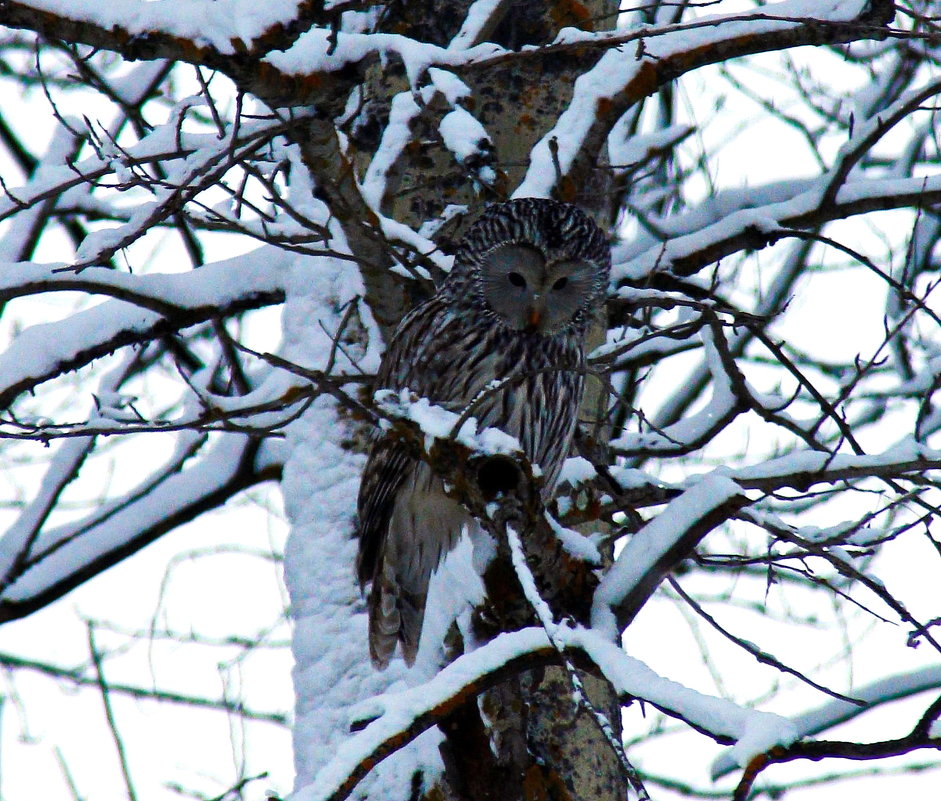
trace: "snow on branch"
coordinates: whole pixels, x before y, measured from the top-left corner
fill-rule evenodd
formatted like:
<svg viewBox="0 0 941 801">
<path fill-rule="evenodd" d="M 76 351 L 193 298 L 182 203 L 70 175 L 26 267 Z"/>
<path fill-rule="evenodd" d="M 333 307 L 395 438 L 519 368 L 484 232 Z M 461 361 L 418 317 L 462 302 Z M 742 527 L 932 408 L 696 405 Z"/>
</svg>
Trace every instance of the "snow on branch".
<svg viewBox="0 0 941 801">
<path fill-rule="evenodd" d="M 936 177 L 870 177 L 863 172 L 854 173 L 853 169 L 894 126 L 920 108 L 925 101 L 941 92 L 941 81 L 931 81 L 922 86 L 907 92 L 873 118 L 857 125 L 841 148 L 832 166 L 818 177 L 751 187 L 746 192 L 731 190 L 713 198 L 702 207 L 662 220 L 654 218 L 650 222 L 667 237 L 665 241 L 650 241 L 653 237 L 639 237 L 633 248 L 648 240 L 650 244 L 644 252 L 634 252 L 614 267 L 614 276 L 626 281 L 634 281 L 658 271 L 669 271 L 676 275 L 688 276 L 741 249 L 759 249 L 794 235 L 794 229 L 815 229 L 831 221 L 871 212 L 909 206 L 926 207 L 937 202 L 941 194 L 941 185 Z"/>
<path fill-rule="evenodd" d="M 342 801 L 377 763 L 444 718 L 451 710 L 510 676 L 532 667 L 557 663 L 558 654 L 549 642 L 544 629 L 535 627 L 503 634 L 472 652 L 462 655 L 427 682 L 407 690 L 374 698 L 352 714 L 357 729 L 307 787 L 298 790 L 296 801 Z M 744 709 L 729 701 L 705 695 L 659 675 L 596 632 L 588 629 L 558 626 L 553 633 L 566 653 L 578 658 L 580 666 L 602 671 L 624 700 L 642 699 L 669 715 L 676 717 L 719 742 L 736 744 L 733 751 L 739 764 L 745 764 L 754 756 L 778 744 L 790 744 L 799 735 L 790 720 L 771 713 Z M 370 721 L 364 725 L 362 717 L 365 713 Z"/>
<path fill-rule="evenodd" d="M 796 0 L 772 4 L 760 13 L 717 16 L 699 21 L 619 34 L 589 34 L 573 29 L 562 30 L 554 43 L 513 53 L 495 45 L 475 43 L 489 30 L 487 19 L 495 13 L 485 5 L 475 10 L 449 48 L 392 33 L 345 33 L 330 26 L 344 9 L 343 2 L 326 11 L 310 0 L 284 0 L 261 7 L 245 0 L 214 3 L 187 2 L 177 14 L 159 4 L 128 0 L 106 13 L 60 0 L 21 0 L 0 6 L 0 23 L 119 52 L 127 59 L 167 58 L 205 65 L 225 72 L 244 88 L 269 102 L 298 105 L 320 99 L 333 102 L 366 66 L 395 54 L 401 61 L 413 87 L 429 68 L 438 66 L 478 70 L 500 65 L 505 58 L 554 59 L 560 51 L 626 51 L 601 69 L 608 70 L 616 61 L 622 65 L 619 76 L 599 71 L 588 82 L 605 88 L 583 91 L 577 107 L 590 113 L 573 134 L 564 138 L 562 157 L 566 176 L 577 154 L 597 151 L 597 140 L 630 105 L 689 69 L 729 58 L 731 49 L 744 55 L 791 45 L 830 43 L 885 35 L 879 25 L 890 18 L 891 4 L 866 0 L 837 3 L 825 9 Z M 550 133 L 539 152 L 539 172 L 551 164 L 547 149 Z M 542 196 L 549 187 L 532 183 L 526 187 L 529 195 Z M 638 41 L 639 60 L 623 45 Z M 529 182 L 543 180 L 531 169 Z M 322 79 L 332 73 L 333 81 Z"/>
<path fill-rule="evenodd" d="M 0 264 L 0 301 L 46 292 L 77 291 L 95 295 L 105 295 L 169 317 L 179 314 L 197 313 L 206 306 L 232 306 L 238 297 L 244 299 L 253 294 L 271 296 L 283 291 L 285 273 L 291 262 L 290 255 L 275 247 L 262 247 L 249 254 L 203 266 L 199 270 L 186 273 L 152 273 L 137 275 L 104 268 L 88 267 L 76 272 L 60 264 L 38 264 L 32 263 Z"/>
<path fill-rule="evenodd" d="M 615 488 L 612 509 L 641 508 L 671 502 L 709 478 L 728 479 L 742 490 L 755 490 L 769 495 L 785 489 L 805 491 L 820 484 L 832 485 L 871 478 L 892 480 L 899 479 L 921 479 L 933 471 L 941 470 L 941 452 L 910 437 L 879 454 L 833 454 L 823 450 L 800 449 L 783 456 L 757 462 L 747 467 L 718 467 L 708 473 L 691 476 L 681 483 L 665 482 L 639 470 L 620 467 L 608 469 L 596 463 L 613 481 Z M 609 492 L 612 486 L 596 478 L 593 483 Z"/>
<path fill-rule="evenodd" d="M 169 38 L 188 39 L 227 55 L 263 49 L 265 39 L 290 28 L 297 29 L 299 20 L 311 19 L 312 13 L 324 4 L 307 0 L 274 0 L 261 4 L 247 0 L 221 0 L 208 4 L 195 0 L 181 0 L 170 5 L 132 0 L 118 0 L 107 5 L 75 3 L 68 0 L 28 0 L 24 2 L 5 3 L 6 24 L 16 24 L 17 20 L 27 21 L 32 11 L 36 20 L 49 24 L 56 16 L 77 26 L 85 24 L 111 30 L 113 36 L 122 35 L 131 40 L 138 40 L 156 32 Z"/>
<path fill-rule="evenodd" d="M 879 706 L 930 690 L 941 688 L 941 666 L 933 666 L 883 678 L 853 690 L 853 696 L 864 702 L 863 706 L 845 701 L 834 700 L 814 709 L 792 716 L 791 720 L 802 738 L 825 731 Z M 737 767 L 732 755 L 725 751 L 713 762 L 711 773 L 714 780 L 726 775 Z"/>
<path fill-rule="evenodd" d="M 731 517 L 743 506 L 750 503 L 741 486 L 731 479 L 718 475 L 711 475 L 697 482 L 677 497 L 629 539 L 616 560 L 595 591 L 592 612 L 592 625 L 615 639 L 634 617 L 666 574 L 711 530 Z"/>
<path fill-rule="evenodd" d="M 874 760 L 905 755 L 921 749 L 941 750 L 941 739 L 938 735 L 937 728 L 938 721 L 941 717 L 941 697 L 937 697 L 927 708 L 908 734 L 894 739 L 871 742 L 862 742 L 801 740 L 788 745 L 778 745 L 753 757 L 748 764 L 732 796 L 732 801 L 744 801 L 749 797 L 754 783 L 761 771 L 771 765 L 803 759 L 814 761 L 825 759 Z"/>
<path fill-rule="evenodd" d="M 885 35 L 879 25 L 890 20 L 893 13 L 890 3 L 861 0 L 824 5 L 797 0 L 765 5 L 759 13 L 719 15 L 660 29 L 646 27 L 628 34 L 585 35 L 582 31 L 562 31 L 580 44 L 603 37 L 617 48 L 605 52 L 594 68 L 578 78 L 571 104 L 535 148 L 526 177 L 514 195 L 549 197 L 557 184 L 564 197 L 575 188 L 569 185 L 580 162 L 597 154 L 615 122 L 632 105 L 684 73 L 711 63 L 728 60 L 732 54 L 745 55 L 780 49 L 785 41 L 789 45 L 831 43 Z M 629 42 L 636 42 L 636 47 L 624 47 Z"/>
<path fill-rule="evenodd" d="M 273 0 L 264 4 L 245 0 L 224 0 L 208 4 L 195 0 L 185 0 L 171 5 L 140 0 L 123 0 L 103 6 L 96 4 L 78 4 L 65 0 L 11 0 L 0 5 L 0 25 L 31 30 L 53 39 L 60 39 L 120 53 L 127 60 L 172 59 L 201 65 L 224 72 L 260 97 L 273 98 L 283 93 L 284 76 L 273 69 L 261 67 L 260 58 L 271 51 L 290 47 L 299 36 L 317 24 L 330 28 L 353 3 L 333 3 L 328 10 L 320 0 Z"/>
<path fill-rule="evenodd" d="M 431 403 L 425 398 L 417 396 L 405 389 L 398 392 L 391 390 L 382 390 L 376 394 L 377 407 L 382 412 L 395 419 L 413 421 L 425 436 L 425 450 L 430 452 L 436 439 L 453 441 L 462 445 L 473 453 L 486 456 L 501 455 L 522 456 L 522 451 L 517 439 L 495 428 L 487 428 L 477 431 L 477 420 L 470 414 L 472 407 L 459 413 L 451 411 Z"/>
<path fill-rule="evenodd" d="M 715 315 L 708 308 L 703 316 L 716 324 L 702 329 L 701 336 L 707 356 L 706 360 L 712 377 L 712 396 L 701 411 L 663 429 L 624 434 L 611 442 L 610 446 L 618 456 L 631 456 L 639 454 L 661 454 L 665 456 L 688 453 L 698 449 L 711 440 L 740 414 L 748 409 L 748 405 L 741 393 L 737 391 L 727 366 L 723 364 L 718 352 L 716 338 L 722 337 L 722 330 Z M 670 301 L 664 298 L 663 306 Z"/>
<path fill-rule="evenodd" d="M 199 458 L 188 464 L 204 441 L 203 435 L 191 434 L 189 448 L 179 447 L 169 461 L 126 495 L 110 502 L 84 519 L 40 534 L 28 543 L 28 552 L 15 554 L 15 571 L 3 577 L 0 587 L 0 622 L 20 618 L 60 597 L 76 586 L 139 550 L 166 532 L 188 521 L 263 478 L 255 469 L 254 459 L 259 443 L 244 435 L 225 435 Z M 11 548 L 22 544 L 13 540 Z"/>
<path fill-rule="evenodd" d="M 95 437 L 89 435 L 76 438 L 57 449 L 38 489 L 33 497 L 0 539 L 0 587 L 5 587 L 14 576 L 20 572 L 28 560 L 36 540 L 64 490 L 76 477 L 82 465 L 93 450 Z M 116 392 L 136 366 L 137 355 L 125 359 L 117 369 L 104 376 L 98 387 L 99 395 Z"/>
<path fill-rule="evenodd" d="M 899 478 L 908 475 L 924 475 L 929 471 L 941 469 L 941 452 L 911 437 L 907 437 L 879 454 L 833 454 L 816 450 L 797 450 L 787 455 L 767 460 L 751 466 L 731 469 L 722 467 L 716 469 L 716 474 L 725 476 L 747 489 L 757 489 L 770 493 L 782 488 L 805 489 L 819 483 L 834 483 L 871 477 Z"/>
<path fill-rule="evenodd" d="M 843 185 L 830 203 L 822 205 L 825 187 L 829 184 L 829 175 L 823 175 L 813 186 L 788 199 L 729 213 L 720 220 L 686 235 L 675 237 L 654 246 L 625 263 L 612 265 L 612 278 L 628 281 L 646 279 L 652 272 L 669 271 L 678 276 L 691 275 L 725 257 L 742 250 L 760 249 L 780 240 L 792 237 L 794 228 L 807 229 L 832 221 L 874 211 L 913 206 L 927 206 L 938 202 L 941 197 L 941 176 L 929 176 L 922 178 L 860 178 Z M 760 196 L 760 190 L 753 189 L 750 197 Z"/>
<path fill-rule="evenodd" d="M 69 271 L 61 272 L 58 265 L 23 264 L 9 265 L 2 272 L 0 295 L 5 299 L 47 291 L 78 290 L 118 298 L 56 322 L 34 324 L 21 333 L 0 357 L 0 407 L 8 407 L 21 393 L 63 373 L 75 369 L 122 346 L 149 341 L 162 333 L 176 331 L 213 318 L 281 302 L 284 297 L 284 284 L 293 260 L 291 254 L 279 248 L 263 247 L 249 253 L 204 266 L 198 270 L 179 274 L 129 274 L 103 268 L 88 268 L 77 275 Z"/>
</svg>

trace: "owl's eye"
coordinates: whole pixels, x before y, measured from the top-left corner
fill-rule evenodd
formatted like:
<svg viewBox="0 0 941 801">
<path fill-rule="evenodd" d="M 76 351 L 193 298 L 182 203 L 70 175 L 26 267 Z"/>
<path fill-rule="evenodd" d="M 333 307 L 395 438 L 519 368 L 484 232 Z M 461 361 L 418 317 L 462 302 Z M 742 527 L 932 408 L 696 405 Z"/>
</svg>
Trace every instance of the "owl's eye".
<svg viewBox="0 0 941 801">
<path fill-rule="evenodd" d="M 556 281 L 552 286 L 552 290 L 561 290 L 568 284 L 568 279 L 565 275 Z"/>
<path fill-rule="evenodd" d="M 525 288 L 527 284 L 525 278 L 517 272 L 509 272 L 508 277 L 509 281 L 515 286 L 521 288 Z"/>
</svg>

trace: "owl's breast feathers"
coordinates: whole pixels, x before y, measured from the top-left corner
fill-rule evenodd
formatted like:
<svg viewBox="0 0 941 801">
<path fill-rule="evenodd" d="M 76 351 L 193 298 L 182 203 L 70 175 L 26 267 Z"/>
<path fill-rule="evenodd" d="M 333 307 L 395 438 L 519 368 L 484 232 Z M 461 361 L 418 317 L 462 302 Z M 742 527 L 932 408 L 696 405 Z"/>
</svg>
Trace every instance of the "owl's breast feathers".
<svg viewBox="0 0 941 801">
<path fill-rule="evenodd" d="M 420 396 L 459 414 L 471 403 L 479 428 L 496 427 L 519 439 L 524 454 L 544 470 L 546 492 L 550 492 L 569 447 L 582 392 L 584 355 L 580 338 L 572 334 L 559 334 L 549 337 L 518 331 L 499 325 L 480 325 L 468 315 L 456 313 L 436 296 L 415 309 L 400 323 L 377 376 L 376 389 L 408 389 Z M 387 527 L 397 491 L 416 462 L 399 444 L 379 439 L 370 454 L 360 491 L 359 520 L 361 535 L 378 535 Z M 367 580 L 363 573 L 372 554 L 362 554 L 360 561 L 360 581 Z"/>
<path fill-rule="evenodd" d="M 377 376 L 376 389 L 409 389 L 417 395 L 453 410 L 473 401 L 492 381 L 510 379 L 503 394 L 511 396 L 516 388 L 528 383 L 564 376 L 577 379 L 579 386 L 584 369 L 583 337 L 574 332 L 562 332 L 549 336 L 512 329 L 489 316 L 480 318 L 470 309 L 457 310 L 436 296 L 415 309 L 403 319 L 390 345 Z M 500 427 L 500 417 L 490 417 L 486 424 Z"/>
</svg>

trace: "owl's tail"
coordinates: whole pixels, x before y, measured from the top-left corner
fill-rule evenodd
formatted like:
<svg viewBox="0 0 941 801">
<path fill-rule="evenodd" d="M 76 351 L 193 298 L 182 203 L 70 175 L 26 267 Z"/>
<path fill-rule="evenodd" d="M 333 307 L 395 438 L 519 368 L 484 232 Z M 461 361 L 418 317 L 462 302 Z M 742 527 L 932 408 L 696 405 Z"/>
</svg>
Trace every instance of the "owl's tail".
<svg viewBox="0 0 941 801">
<path fill-rule="evenodd" d="M 385 669 L 392 659 L 397 643 L 401 642 L 405 661 L 409 666 L 413 665 L 417 654 L 423 622 L 427 592 L 427 579 L 424 586 L 408 592 L 394 577 L 382 573 L 373 582 L 368 601 L 369 623 L 369 646 L 371 661 L 377 669 Z"/>
</svg>

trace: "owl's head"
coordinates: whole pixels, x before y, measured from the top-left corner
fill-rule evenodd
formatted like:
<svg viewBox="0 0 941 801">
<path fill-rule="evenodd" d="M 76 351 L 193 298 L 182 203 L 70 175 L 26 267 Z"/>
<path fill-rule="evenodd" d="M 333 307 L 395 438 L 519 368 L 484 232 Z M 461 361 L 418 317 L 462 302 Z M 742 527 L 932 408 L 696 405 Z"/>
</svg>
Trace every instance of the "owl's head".
<svg viewBox="0 0 941 801">
<path fill-rule="evenodd" d="M 573 205 L 550 200 L 526 198 L 493 205 L 469 229 L 458 250 L 449 282 L 470 295 L 464 298 L 483 308 L 512 329 L 548 335 L 571 329 L 583 330 L 604 298 L 610 269 L 610 252 L 603 233 L 587 215 Z"/>
</svg>

